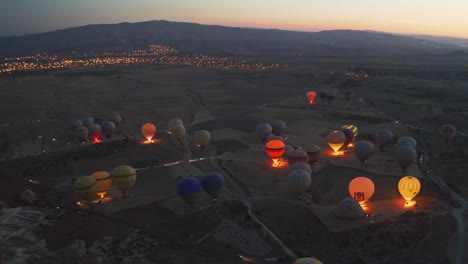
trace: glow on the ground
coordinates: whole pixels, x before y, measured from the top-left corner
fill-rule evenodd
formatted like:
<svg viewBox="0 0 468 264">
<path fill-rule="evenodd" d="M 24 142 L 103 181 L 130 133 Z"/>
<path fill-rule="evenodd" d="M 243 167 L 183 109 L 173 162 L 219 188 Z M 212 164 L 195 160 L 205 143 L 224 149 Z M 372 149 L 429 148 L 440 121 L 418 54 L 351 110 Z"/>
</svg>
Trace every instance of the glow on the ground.
<svg viewBox="0 0 468 264">
<path fill-rule="evenodd" d="M 160 142 L 160 140 L 158 139 L 150 139 L 152 140 L 148 140 L 141 142 L 144 144 L 156 144 Z"/>
<path fill-rule="evenodd" d="M 335 151 L 337 152 L 332 152 L 332 154 L 331 155 L 336 157 L 337 156 L 344 156 L 345 155 L 344 151 Z"/>
<path fill-rule="evenodd" d="M 412 200 L 410 201 L 405 201 L 404 206 L 406 208 L 410 207 L 414 207 L 416 205 L 416 201 Z"/>
<path fill-rule="evenodd" d="M 285 161 L 281 159 L 272 159 L 273 161 L 271 166 L 274 168 L 281 168 L 289 166 L 287 165 L 289 164 Z"/>
</svg>

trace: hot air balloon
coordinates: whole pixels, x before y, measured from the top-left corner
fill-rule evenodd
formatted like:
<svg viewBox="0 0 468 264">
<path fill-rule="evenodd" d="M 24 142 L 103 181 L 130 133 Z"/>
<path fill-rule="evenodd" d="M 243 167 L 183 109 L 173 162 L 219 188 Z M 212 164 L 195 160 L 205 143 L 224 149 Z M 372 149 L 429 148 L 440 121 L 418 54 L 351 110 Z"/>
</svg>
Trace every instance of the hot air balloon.
<svg viewBox="0 0 468 264">
<path fill-rule="evenodd" d="M 177 125 L 173 127 L 171 131 L 173 136 L 175 137 L 178 142 L 182 140 L 182 139 L 185 135 L 186 131 L 184 126 L 182 125 Z"/>
<path fill-rule="evenodd" d="M 370 157 L 371 157 L 375 150 L 373 143 L 364 140 L 362 141 L 358 141 L 355 146 L 354 148 L 354 152 L 357 158 L 360 160 L 362 166 L 363 165 L 364 165 Z"/>
<path fill-rule="evenodd" d="M 206 130 L 200 130 L 195 133 L 193 137 L 194 144 L 200 147 L 205 147 L 209 144 L 210 138 L 211 137 L 209 132 Z"/>
<path fill-rule="evenodd" d="M 201 191 L 201 184 L 199 180 L 197 178 L 193 177 L 188 177 L 179 181 L 177 185 L 177 191 L 178 193 L 185 202 L 191 206 L 195 203 L 198 198 L 199 194 Z"/>
<path fill-rule="evenodd" d="M 307 163 L 309 159 L 309 158 L 308 154 L 304 151 L 300 149 L 295 149 L 295 150 L 288 152 L 287 155 L 288 164 L 291 166 L 297 163 Z"/>
<path fill-rule="evenodd" d="M 288 181 L 290 185 L 293 189 L 299 193 L 303 193 L 304 192 L 310 187 L 311 183 L 311 178 L 310 174 L 306 171 L 302 170 L 295 170 L 291 172 L 290 172 L 288 176 Z"/>
<path fill-rule="evenodd" d="M 134 184 L 136 180 L 136 173 L 135 169 L 127 165 L 122 165 L 115 168 L 111 171 L 112 181 L 115 186 L 122 192 L 123 196 L 126 196 Z"/>
<path fill-rule="evenodd" d="M 306 258 L 301 258 L 296 260 L 291 264 L 323 264 L 322 262 L 314 258 L 308 257 Z"/>
<path fill-rule="evenodd" d="M 78 128 L 77 128 L 74 133 L 77 138 L 81 141 L 84 142 L 88 141 L 89 131 L 87 127 L 83 126 Z"/>
<path fill-rule="evenodd" d="M 260 123 L 262 124 L 257 125 L 256 129 L 256 133 L 262 141 L 265 141 L 267 138 L 272 132 L 272 128 L 270 124 L 264 123 Z"/>
<path fill-rule="evenodd" d="M 357 201 L 362 204 L 366 201 L 370 199 L 374 193 L 375 187 L 373 181 L 366 177 L 356 177 L 350 182 L 348 187 L 350 196 Z"/>
<path fill-rule="evenodd" d="M 151 123 L 146 123 L 141 127 L 141 131 L 143 135 L 147 140 L 147 142 L 152 142 L 153 137 L 157 134 L 156 133 L 157 129 L 155 125 Z"/>
<path fill-rule="evenodd" d="M 102 118 L 97 117 L 94 119 L 94 123 L 97 124 L 101 125 L 102 127 L 102 124 L 105 120 Z"/>
<path fill-rule="evenodd" d="M 302 170 L 308 172 L 310 175 L 312 172 L 312 170 L 309 164 L 305 163 L 296 163 L 291 166 L 290 165 L 289 172 L 291 172 L 297 170 Z"/>
<path fill-rule="evenodd" d="M 417 145 L 417 141 L 414 138 L 410 137 L 400 137 L 397 142 L 396 145 L 397 149 L 399 147 L 402 142 L 406 142 L 410 143 L 413 148 L 416 149 Z"/>
<path fill-rule="evenodd" d="M 279 136 L 283 133 L 285 132 L 286 128 L 286 123 L 281 120 L 275 120 L 271 122 L 272 132 L 273 134 Z"/>
<path fill-rule="evenodd" d="M 96 195 L 97 188 L 96 187 L 96 181 L 93 177 L 89 176 L 80 176 L 82 177 L 78 177 L 74 184 L 75 193 L 76 193 L 79 198 L 87 202 L 91 202 L 97 198 Z"/>
<path fill-rule="evenodd" d="M 455 126 L 448 124 L 443 124 L 440 129 L 440 133 L 445 142 L 447 143 L 456 136 L 456 133 L 457 131 Z"/>
<path fill-rule="evenodd" d="M 344 93 L 345 100 L 349 103 L 351 103 L 352 98 L 352 94 L 353 94 L 352 90 L 345 90 Z"/>
<path fill-rule="evenodd" d="M 414 163 L 417 157 L 417 154 L 415 149 L 410 146 L 401 146 L 396 149 L 395 153 L 396 159 L 400 166 L 403 172 L 406 172 L 407 168 L 412 164 Z"/>
<path fill-rule="evenodd" d="M 122 117 L 120 115 L 116 114 L 117 115 L 113 115 L 110 120 L 111 121 L 115 124 L 117 129 L 121 127 L 120 126 L 122 122 Z"/>
<path fill-rule="evenodd" d="M 221 190 L 224 186 L 224 178 L 221 174 L 216 172 L 212 172 L 207 174 L 201 178 L 201 185 L 204 190 L 214 199 L 217 199 Z"/>
<path fill-rule="evenodd" d="M 76 129 L 84 126 L 83 122 L 81 120 L 77 119 L 78 120 L 73 120 L 71 123 L 71 127 L 73 130 L 77 130 Z"/>
<path fill-rule="evenodd" d="M 421 186 L 420 181 L 416 178 L 411 176 L 408 176 L 401 178 L 398 184 L 398 189 L 403 198 L 406 200 L 405 204 L 408 205 L 410 204 L 412 199 L 418 194 L 421 188 Z"/>
<path fill-rule="evenodd" d="M 172 131 L 172 130 L 175 126 L 179 126 L 182 125 L 183 127 L 183 121 L 181 119 L 175 118 L 173 119 L 171 119 L 168 124 L 168 129 L 171 133 Z"/>
<path fill-rule="evenodd" d="M 88 127 L 92 124 L 94 124 L 94 118 L 92 117 L 84 117 L 86 118 L 82 118 L 83 125 L 87 127 Z"/>
<path fill-rule="evenodd" d="M 341 131 L 344 132 L 345 136 L 347 137 L 344 145 L 346 146 L 350 143 L 355 140 L 358 134 L 358 130 L 357 126 L 353 125 L 344 125 L 341 127 Z M 348 137 L 352 139 L 346 144 L 346 141 L 350 140 L 348 138 Z M 348 132 L 351 131 L 352 133 L 352 138 L 351 137 L 351 133 Z"/>
<path fill-rule="evenodd" d="M 102 198 L 104 197 L 107 192 L 108 192 L 112 185 L 112 177 L 109 172 L 101 171 L 97 171 L 90 175 L 90 176 L 94 178 L 96 182 L 96 193 Z"/>
<path fill-rule="evenodd" d="M 284 153 L 286 156 L 288 152 L 294 150 L 293 146 L 292 146 L 288 144 L 286 145 L 285 146 L 285 153 Z"/>
<path fill-rule="evenodd" d="M 110 121 L 103 121 L 101 125 L 102 129 L 102 134 L 108 138 L 111 138 L 114 133 L 116 129 L 116 126 L 114 122 Z"/>
<path fill-rule="evenodd" d="M 100 137 L 101 135 L 102 129 L 100 125 L 98 124 L 92 124 L 88 126 L 89 133 L 89 137 L 95 142 L 99 142 Z"/>
<path fill-rule="evenodd" d="M 309 158 L 309 162 L 313 163 L 313 162 L 317 161 L 320 157 L 321 148 L 319 146 L 315 145 L 311 144 L 313 145 L 308 145 L 304 147 L 304 151 L 308 154 Z"/>
<path fill-rule="evenodd" d="M 378 145 L 381 152 L 383 151 L 385 147 L 389 146 L 393 141 L 394 136 L 392 132 L 386 129 L 381 129 L 379 130 L 378 130 L 375 136 L 376 144 Z"/>
<path fill-rule="evenodd" d="M 309 102 L 309 104 L 313 104 L 315 100 L 316 96 L 316 92 L 312 91 L 308 91 L 310 92 L 307 92 L 306 96 Z"/>
<path fill-rule="evenodd" d="M 345 134 L 341 131 L 340 131 L 334 130 L 336 131 L 331 131 L 327 136 L 327 142 L 330 147 L 334 150 L 334 153 L 337 153 L 338 151 L 343 145 L 346 139 Z"/>
<path fill-rule="evenodd" d="M 279 166 L 279 160 L 284 153 L 285 151 L 285 145 L 283 141 L 279 140 L 270 140 L 265 144 L 266 152 L 271 159 L 272 159 L 274 167 Z"/>
<path fill-rule="evenodd" d="M 352 142 L 354 138 L 354 134 L 352 130 L 348 129 L 343 129 L 342 127 L 341 131 L 345 136 L 345 140 L 343 144 L 344 147 L 346 147 Z"/>
</svg>

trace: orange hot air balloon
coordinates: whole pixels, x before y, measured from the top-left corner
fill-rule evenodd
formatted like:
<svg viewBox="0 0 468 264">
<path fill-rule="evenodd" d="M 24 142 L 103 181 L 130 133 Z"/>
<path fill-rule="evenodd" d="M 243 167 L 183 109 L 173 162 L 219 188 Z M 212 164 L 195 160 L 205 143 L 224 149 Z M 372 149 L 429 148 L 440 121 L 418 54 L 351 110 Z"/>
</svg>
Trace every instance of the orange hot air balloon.
<svg viewBox="0 0 468 264">
<path fill-rule="evenodd" d="M 375 186 L 373 182 L 369 178 L 365 177 L 355 177 L 349 184 L 349 192 L 350 196 L 360 203 L 362 204 L 366 202 L 367 200 L 371 198 L 374 193 L 375 189 Z"/>
<path fill-rule="evenodd" d="M 273 161 L 273 166 L 278 166 L 279 164 L 279 160 L 284 153 L 285 151 L 285 145 L 283 141 L 277 139 L 273 139 L 273 140 L 268 141 L 265 146 L 266 148 L 266 152 L 268 155 Z"/>
<path fill-rule="evenodd" d="M 155 125 L 150 123 L 146 123 L 141 127 L 141 131 L 144 136 L 147 140 L 147 142 L 151 142 L 152 139 L 155 135 L 157 130 Z"/>
<path fill-rule="evenodd" d="M 312 91 L 308 91 L 306 95 L 308 99 L 310 104 L 313 104 L 315 100 L 316 96 L 316 92 Z"/>
</svg>

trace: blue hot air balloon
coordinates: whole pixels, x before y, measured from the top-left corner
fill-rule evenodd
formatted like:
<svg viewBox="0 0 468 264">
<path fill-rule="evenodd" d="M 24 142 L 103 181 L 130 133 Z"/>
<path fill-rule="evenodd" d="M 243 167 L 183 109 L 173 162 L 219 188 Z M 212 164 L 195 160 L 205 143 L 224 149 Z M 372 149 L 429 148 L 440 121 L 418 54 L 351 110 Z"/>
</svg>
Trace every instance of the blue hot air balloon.
<svg viewBox="0 0 468 264">
<path fill-rule="evenodd" d="M 190 205 L 193 205 L 196 201 L 200 192 L 201 192 L 201 184 L 199 180 L 197 178 L 190 176 L 191 177 L 184 178 L 178 182 L 177 187 L 177 191 L 178 193 L 185 202 Z"/>
<path fill-rule="evenodd" d="M 207 174 L 201 178 L 201 184 L 204 190 L 214 199 L 218 197 L 221 190 L 224 186 L 224 179 L 222 174 L 216 172 L 212 172 Z"/>
</svg>

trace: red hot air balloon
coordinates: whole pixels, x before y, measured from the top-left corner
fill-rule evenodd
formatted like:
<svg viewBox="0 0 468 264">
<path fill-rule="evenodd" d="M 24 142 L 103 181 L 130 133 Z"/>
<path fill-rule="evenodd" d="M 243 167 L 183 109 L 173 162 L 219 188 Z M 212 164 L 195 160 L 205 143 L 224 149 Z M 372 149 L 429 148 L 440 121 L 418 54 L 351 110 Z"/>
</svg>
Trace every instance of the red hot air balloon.
<svg viewBox="0 0 468 264">
<path fill-rule="evenodd" d="M 284 153 L 285 151 L 285 145 L 283 141 L 275 139 L 268 141 L 265 146 L 267 155 L 273 160 L 273 167 L 279 167 L 281 164 L 279 160 Z"/>
<path fill-rule="evenodd" d="M 310 104 L 313 104 L 315 100 L 316 96 L 316 92 L 312 91 L 308 91 L 306 95 L 308 99 Z"/>
</svg>

